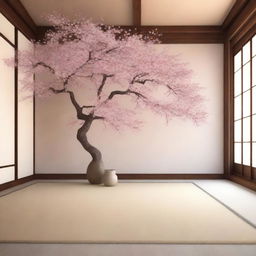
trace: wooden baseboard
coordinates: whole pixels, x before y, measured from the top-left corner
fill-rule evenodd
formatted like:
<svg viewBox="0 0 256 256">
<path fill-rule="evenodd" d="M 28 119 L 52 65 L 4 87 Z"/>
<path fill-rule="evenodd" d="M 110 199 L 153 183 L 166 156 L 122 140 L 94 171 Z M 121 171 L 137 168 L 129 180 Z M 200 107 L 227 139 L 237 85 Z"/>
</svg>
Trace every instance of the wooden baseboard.
<svg viewBox="0 0 256 256">
<path fill-rule="evenodd" d="M 158 179 L 164 180 L 165 179 L 223 179 L 225 175 L 221 174 L 155 174 L 157 173 L 151 174 L 142 174 L 128 173 L 124 173 L 122 174 L 118 174 L 118 178 L 121 179 L 132 179 L 130 180 L 138 179 L 140 180 L 145 179 L 149 180 Z M 86 179 L 86 174 L 35 174 L 34 178 L 37 179 Z"/>
<path fill-rule="evenodd" d="M 30 175 L 32 176 L 26 176 L 28 177 L 21 178 L 17 180 L 11 181 L 0 185 L 0 191 L 13 187 L 18 186 L 16 185 L 20 185 L 27 182 L 34 180 L 34 175 Z"/>
<path fill-rule="evenodd" d="M 127 173 L 129 174 L 118 174 L 119 179 L 150 179 L 148 180 L 158 179 L 162 180 L 169 179 L 221 179 L 223 178 L 223 174 L 167 174 L 155 174 L 157 173 L 149 174 L 131 174 Z"/>
<path fill-rule="evenodd" d="M 148 174 L 124 173 L 122 174 L 118 174 L 118 178 L 121 180 L 125 179 L 132 180 L 158 180 L 179 179 L 223 179 L 225 175 L 221 174 L 155 174 L 157 173 Z M 80 180 L 78 179 L 85 180 L 86 178 L 86 174 L 58 174 L 54 173 L 56 174 L 36 174 L 16 180 L 3 184 L 0 185 L 0 191 L 28 182 L 34 180 L 47 180 L 51 179 L 64 180 L 73 180 L 75 179 Z"/>
<path fill-rule="evenodd" d="M 65 174 L 61 173 L 59 174 L 55 173 L 51 174 L 50 173 L 47 173 L 43 174 L 36 174 L 34 175 L 34 179 L 60 179 L 64 180 L 69 179 L 87 179 L 86 174 L 77 174 L 79 173 L 71 174 Z"/>
<path fill-rule="evenodd" d="M 233 181 L 234 182 L 250 189 L 256 191 L 256 182 L 253 182 L 240 177 L 235 175 L 231 175 L 230 177 L 229 175 L 229 180 Z"/>
</svg>

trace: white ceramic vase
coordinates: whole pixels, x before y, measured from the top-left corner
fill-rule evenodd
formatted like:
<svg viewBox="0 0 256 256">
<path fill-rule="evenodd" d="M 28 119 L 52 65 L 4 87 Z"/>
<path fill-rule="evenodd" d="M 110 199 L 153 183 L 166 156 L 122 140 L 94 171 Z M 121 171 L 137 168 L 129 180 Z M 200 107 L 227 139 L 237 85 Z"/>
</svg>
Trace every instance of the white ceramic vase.
<svg viewBox="0 0 256 256">
<path fill-rule="evenodd" d="M 105 170 L 105 172 L 103 176 L 103 180 L 102 180 L 104 185 L 107 186 L 115 186 L 118 182 L 118 178 L 116 174 L 116 171 L 112 169 L 107 169 L 109 170 Z"/>
</svg>

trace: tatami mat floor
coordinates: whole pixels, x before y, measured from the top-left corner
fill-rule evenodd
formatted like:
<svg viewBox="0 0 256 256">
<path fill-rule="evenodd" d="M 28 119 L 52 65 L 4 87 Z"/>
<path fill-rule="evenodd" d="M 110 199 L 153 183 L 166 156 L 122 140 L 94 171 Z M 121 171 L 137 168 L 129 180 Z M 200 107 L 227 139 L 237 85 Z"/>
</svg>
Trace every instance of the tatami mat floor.
<svg viewBox="0 0 256 256">
<path fill-rule="evenodd" d="M 218 256 L 222 255 L 229 256 L 256 256 L 256 245 L 188 245 L 190 244 L 182 245 L 172 244 L 168 245 L 150 244 L 98 244 L 18 244 L 0 244 L 0 255 L 3 256 L 54 256 L 58 255 L 67 256 L 71 255 L 84 256 L 99 256 L 118 255 L 131 256 L 139 255 L 156 256 L 161 255 L 198 256 L 204 255 L 213 256 Z M 226 180 L 194 180 L 193 182 L 199 186 L 224 204 L 235 211 L 244 218 L 255 225 L 256 223 L 256 193 L 243 187 Z M 19 187 L 1 192 L 0 196 L 25 186 L 29 184 L 25 184 Z M 185 182 L 181 180 L 158 181 L 157 182 Z M 121 181 L 124 182 L 137 182 L 133 180 L 134 181 Z M 149 182 L 145 180 L 144 182 Z"/>
</svg>

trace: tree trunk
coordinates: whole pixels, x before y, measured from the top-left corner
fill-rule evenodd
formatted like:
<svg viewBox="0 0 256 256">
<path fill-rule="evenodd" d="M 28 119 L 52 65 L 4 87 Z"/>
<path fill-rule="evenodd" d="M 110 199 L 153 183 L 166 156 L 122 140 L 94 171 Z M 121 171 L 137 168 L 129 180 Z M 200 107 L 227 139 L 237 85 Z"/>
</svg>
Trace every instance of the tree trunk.
<svg viewBox="0 0 256 256">
<path fill-rule="evenodd" d="M 78 140 L 86 151 L 92 156 L 92 160 L 89 164 L 87 170 L 87 178 L 91 184 L 98 184 L 102 183 L 102 177 L 104 173 L 104 167 L 102 159 L 102 155 L 100 151 L 95 147 L 90 144 L 87 137 L 87 133 L 89 130 L 92 124 L 93 120 L 93 116 L 89 116 L 87 120 L 85 120 L 84 124 L 79 128 L 77 134 L 77 138 Z"/>
</svg>

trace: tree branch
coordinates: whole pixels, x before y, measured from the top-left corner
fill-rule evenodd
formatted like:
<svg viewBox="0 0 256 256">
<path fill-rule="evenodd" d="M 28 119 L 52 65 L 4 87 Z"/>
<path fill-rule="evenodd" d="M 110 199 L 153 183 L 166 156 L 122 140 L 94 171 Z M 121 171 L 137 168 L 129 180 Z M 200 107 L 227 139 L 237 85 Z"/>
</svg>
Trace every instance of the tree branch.
<svg viewBox="0 0 256 256">
<path fill-rule="evenodd" d="M 65 78 L 64 83 L 64 87 L 66 87 L 66 85 L 67 85 L 70 78 L 71 78 L 81 69 L 87 64 L 88 64 L 89 61 L 92 60 L 92 51 L 89 51 L 89 55 L 87 60 L 85 61 L 87 62 L 85 62 L 77 68 L 69 75 Z"/>
<path fill-rule="evenodd" d="M 170 85 L 167 85 L 165 86 L 175 94 L 177 95 L 177 93 L 173 88 L 172 89 Z"/>
<path fill-rule="evenodd" d="M 113 75 L 109 75 L 103 74 L 103 76 L 101 84 L 99 88 L 98 87 L 97 95 L 100 100 L 100 95 L 101 95 L 103 88 L 106 82 L 107 78 L 115 76 Z"/>
<path fill-rule="evenodd" d="M 36 63 L 34 66 L 33 64 L 33 68 L 36 68 L 38 66 L 42 66 L 46 68 L 51 71 L 52 74 L 55 74 L 55 70 L 50 66 L 46 64 L 43 62 L 40 62 Z"/>
<path fill-rule="evenodd" d="M 81 107 L 82 109 L 87 108 L 94 108 L 96 106 L 94 105 L 85 105 Z"/>
<path fill-rule="evenodd" d="M 65 93 L 66 92 L 65 88 L 61 89 L 55 89 L 52 87 L 50 87 L 49 90 L 51 90 L 53 93 L 57 94 L 61 93 Z"/>
<path fill-rule="evenodd" d="M 137 78 L 140 78 L 146 75 L 148 75 L 148 73 L 139 73 L 141 74 L 136 74 L 133 78 L 131 82 L 131 84 L 134 84 Z"/>
<path fill-rule="evenodd" d="M 152 79 L 145 79 L 143 80 L 135 80 L 134 83 L 146 84 L 144 83 L 148 82 L 153 82 L 156 80 Z"/>
<path fill-rule="evenodd" d="M 111 100 L 114 96 L 119 95 L 126 95 L 133 94 L 137 96 L 139 98 L 147 99 L 145 98 L 147 97 L 138 92 L 128 89 L 126 91 L 122 91 L 116 90 L 117 91 L 112 91 L 108 97 L 107 100 Z"/>
<path fill-rule="evenodd" d="M 94 115 L 93 120 L 104 120 L 106 118 L 99 116 L 95 116 Z"/>
<path fill-rule="evenodd" d="M 75 107 L 77 115 L 77 118 L 81 120 L 88 120 L 86 119 L 90 116 L 85 114 L 83 112 L 83 108 L 95 107 L 93 106 L 83 106 L 81 107 L 76 100 L 75 97 L 74 93 L 71 91 L 67 91 L 65 88 L 61 89 L 55 89 L 51 87 L 48 89 L 51 90 L 53 93 L 58 94 L 63 93 L 67 93 L 69 94 L 72 105 Z"/>
<path fill-rule="evenodd" d="M 120 47 L 115 47 L 113 48 L 112 48 L 106 51 L 105 53 L 107 54 L 119 48 Z"/>
</svg>

